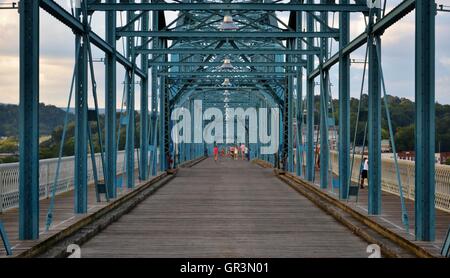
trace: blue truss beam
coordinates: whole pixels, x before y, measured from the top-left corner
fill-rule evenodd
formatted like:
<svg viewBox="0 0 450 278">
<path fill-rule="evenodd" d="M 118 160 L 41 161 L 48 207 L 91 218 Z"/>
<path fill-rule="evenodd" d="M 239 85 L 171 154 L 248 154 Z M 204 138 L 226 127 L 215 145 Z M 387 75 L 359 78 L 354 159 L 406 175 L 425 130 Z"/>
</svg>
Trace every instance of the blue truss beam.
<svg viewBox="0 0 450 278">
<path fill-rule="evenodd" d="M 314 56 L 307 56 L 307 77 L 306 84 L 307 118 L 306 149 L 306 179 L 309 181 L 313 181 L 315 173 L 315 169 L 314 140 L 314 77 L 309 77 L 314 68 Z M 306 25 L 307 31 L 314 31 L 314 23 L 312 15 L 307 14 L 306 21 L 307 19 Z M 307 49 L 313 48 L 314 44 L 313 38 L 307 38 Z M 314 0 L 308 0 L 308 3 L 312 3 Z"/>
<path fill-rule="evenodd" d="M 347 53 L 339 56 L 339 199 L 348 199 L 348 187 L 351 181 L 350 178 L 350 55 Z M 344 12 L 339 14 L 339 23 L 340 37 L 339 46 L 341 52 L 346 47 L 350 39 L 350 14 Z M 348 4 L 349 0 L 341 0 L 341 3 Z"/>
<path fill-rule="evenodd" d="M 369 36 L 368 45 L 369 46 L 368 53 L 368 88 L 369 92 L 368 109 L 368 150 L 369 154 L 368 161 L 369 165 L 368 176 L 368 181 L 369 185 L 368 192 L 368 213 L 372 215 L 377 215 L 381 214 L 381 174 L 382 170 L 381 165 L 381 77 L 379 61 L 381 61 L 381 57 L 378 57 L 377 50 L 377 44 L 381 51 L 381 40 L 379 36 L 375 36 L 373 33 Z M 380 10 L 374 11 L 374 15 L 369 17 L 369 29 L 373 25 L 375 18 L 380 16 Z"/>
<path fill-rule="evenodd" d="M 238 32 L 230 31 L 118 31 L 116 35 L 123 37 L 137 37 L 142 36 L 163 38 L 172 40 L 175 39 L 194 39 L 199 38 L 203 40 L 214 39 L 214 40 L 221 39 L 271 39 L 284 40 L 294 38 L 307 38 L 311 37 L 316 38 L 339 38 L 339 32 L 322 31 L 320 32 L 294 32 L 290 31 L 276 32 L 248 32 L 242 31 Z"/>
<path fill-rule="evenodd" d="M 286 76 L 296 76 L 298 72 L 251 72 L 247 71 L 243 72 L 190 72 L 178 72 L 175 71 L 171 72 L 158 72 L 158 75 L 161 76 L 178 77 L 176 76 L 188 77 L 192 76 L 199 77 L 205 77 L 209 78 L 212 77 L 216 78 L 223 77 L 239 77 L 243 78 L 247 76 L 248 77 L 277 77 L 282 78 Z"/>
<path fill-rule="evenodd" d="M 289 67 L 302 66 L 306 66 L 306 61 L 302 61 L 298 62 L 231 62 L 232 65 L 236 67 Z M 190 62 L 168 62 L 154 61 L 150 61 L 149 64 L 150 67 L 154 66 L 177 67 L 200 67 L 198 66 L 207 67 L 205 66 L 212 67 L 217 67 L 221 66 L 224 62 L 201 62 L 203 61 L 195 62 L 196 61 Z"/>
<path fill-rule="evenodd" d="M 136 53 L 141 54 L 152 54 L 156 55 L 165 54 L 163 55 L 172 54 L 181 54 L 192 55 L 196 54 L 207 55 L 283 55 L 281 54 L 289 55 L 312 55 L 319 54 L 319 49 L 301 50 L 293 50 L 277 48 L 265 49 L 207 49 L 175 48 L 169 48 L 167 49 L 142 49 L 136 50 Z"/>
<path fill-rule="evenodd" d="M 368 9 L 366 5 L 358 4 L 308 4 L 286 3 L 281 4 L 267 3 L 196 3 L 118 3 L 116 4 L 90 4 L 88 8 L 91 11 L 135 11 L 139 10 L 144 11 L 191 11 L 195 10 L 218 11 L 229 11 L 233 10 L 246 11 L 309 11 L 314 12 L 318 11 L 327 12 L 338 12 L 342 11 L 353 12 L 368 12 Z"/>
<path fill-rule="evenodd" d="M 117 158 L 116 135 L 116 56 L 112 53 L 106 53 L 105 58 L 105 101 L 106 105 L 105 122 L 105 130 L 106 134 L 105 138 L 106 152 L 106 173 L 105 177 L 108 189 L 108 198 L 116 198 L 117 194 L 116 181 L 116 166 Z M 106 41 L 114 50 L 116 43 L 115 31 L 116 17 L 116 12 L 106 12 L 105 20 L 106 32 Z M 112 3 L 116 0 L 108 0 L 108 3 Z"/>
<path fill-rule="evenodd" d="M 19 115 L 20 156 L 19 173 L 19 240 L 36 240 L 39 236 L 39 7 L 37 1 L 31 0 L 21 0 L 20 19 L 20 92 Z"/>
<path fill-rule="evenodd" d="M 415 39 L 416 51 L 415 76 L 416 80 L 415 87 L 416 113 L 415 142 L 416 151 L 415 184 L 415 232 L 416 240 L 433 241 L 435 238 L 435 131 L 435 17 L 436 9 L 434 0 L 416 0 L 416 35 Z"/>
<path fill-rule="evenodd" d="M 141 58 L 141 67 L 145 72 L 147 77 L 141 79 L 141 90 L 140 101 L 141 105 L 140 134 L 140 179 L 145 181 L 148 177 L 148 148 L 149 144 L 148 133 L 148 121 L 149 117 L 148 108 L 148 88 L 149 84 L 148 79 L 148 56 L 144 54 Z M 142 15 L 141 28 L 143 30 L 148 30 L 149 26 L 149 16 L 147 12 L 146 14 Z M 143 36 L 140 40 L 144 41 L 147 39 Z M 144 0 L 143 2 L 148 2 L 148 0 Z"/>
</svg>

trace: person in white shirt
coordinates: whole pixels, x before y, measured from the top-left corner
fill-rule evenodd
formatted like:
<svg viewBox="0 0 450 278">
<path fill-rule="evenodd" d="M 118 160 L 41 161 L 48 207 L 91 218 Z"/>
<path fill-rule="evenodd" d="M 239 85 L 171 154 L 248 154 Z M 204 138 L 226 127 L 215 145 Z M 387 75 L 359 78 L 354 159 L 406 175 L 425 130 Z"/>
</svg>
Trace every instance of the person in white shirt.
<svg viewBox="0 0 450 278">
<path fill-rule="evenodd" d="M 363 162 L 364 160 L 363 165 L 361 173 L 361 179 L 360 188 L 363 189 L 364 189 L 364 182 L 368 177 L 368 159 L 364 157 Z"/>
</svg>

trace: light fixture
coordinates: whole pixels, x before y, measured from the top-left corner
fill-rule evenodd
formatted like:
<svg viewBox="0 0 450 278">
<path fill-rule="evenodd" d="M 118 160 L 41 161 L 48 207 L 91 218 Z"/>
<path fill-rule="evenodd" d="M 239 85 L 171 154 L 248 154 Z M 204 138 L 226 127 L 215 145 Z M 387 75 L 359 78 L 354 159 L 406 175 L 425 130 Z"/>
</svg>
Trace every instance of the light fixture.
<svg viewBox="0 0 450 278">
<path fill-rule="evenodd" d="M 228 103 L 229 102 L 229 98 L 227 97 L 224 98 L 224 103 Z"/>
<path fill-rule="evenodd" d="M 223 21 L 220 27 L 221 30 L 228 31 L 233 30 L 237 30 L 238 28 L 234 22 L 232 17 L 230 13 L 226 13 L 224 16 Z"/>
<path fill-rule="evenodd" d="M 223 94 L 225 96 L 229 96 L 230 94 L 231 93 L 227 90 L 225 90 Z"/>
<path fill-rule="evenodd" d="M 223 83 L 220 85 L 225 86 L 231 86 L 231 82 L 230 82 L 229 78 L 225 78 Z"/>
<path fill-rule="evenodd" d="M 231 60 L 229 58 L 225 58 L 223 62 L 223 63 L 220 68 L 223 69 L 227 69 L 225 70 L 232 69 L 234 68 L 231 63 Z"/>
</svg>

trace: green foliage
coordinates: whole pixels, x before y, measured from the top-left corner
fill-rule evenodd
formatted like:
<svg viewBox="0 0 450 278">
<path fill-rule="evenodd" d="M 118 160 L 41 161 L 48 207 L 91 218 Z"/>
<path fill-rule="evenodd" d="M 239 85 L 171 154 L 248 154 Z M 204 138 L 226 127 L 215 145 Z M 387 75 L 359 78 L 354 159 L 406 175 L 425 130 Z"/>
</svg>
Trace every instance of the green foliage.
<svg viewBox="0 0 450 278">
<path fill-rule="evenodd" d="M 414 150 L 415 142 L 415 129 L 414 125 L 408 125 L 410 126 L 399 128 L 397 131 L 395 137 L 395 141 L 397 149 L 397 151 L 407 151 Z"/>
<path fill-rule="evenodd" d="M 40 102 L 39 107 L 39 129 L 40 135 L 48 135 L 58 126 L 63 124 L 65 116 L 65 111 L 55 106 L 51 105 L 46 105 Z M 8 104 L 0 104 L 0 137 L 18 137 L 19 133 L 18 125 L 19 125 L 19 113 L 18 105 Z M 74 115 L 71 113 L 69 117 L 71 121 L 74 119 Z"/>
<path fill-rule="evenodd" d="M 8 138 L 0 141 L 0 153 L 17 153 L 18 151 L 18 141 L 16 138 L 10 137 Z"/>
</svg>

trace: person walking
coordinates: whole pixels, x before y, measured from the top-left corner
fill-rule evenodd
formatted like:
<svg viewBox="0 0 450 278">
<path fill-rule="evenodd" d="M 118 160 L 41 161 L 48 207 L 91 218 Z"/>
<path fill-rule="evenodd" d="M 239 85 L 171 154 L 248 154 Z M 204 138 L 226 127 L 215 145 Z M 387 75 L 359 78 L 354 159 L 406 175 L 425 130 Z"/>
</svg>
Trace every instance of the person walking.
<svg viewBox="0 0 450 278">
<path fill-rule="evenodd" d="M 237 160 L 238 158 L 238 154 L 239 150 L 238 146 L 235 146 L 234 149 L 234 159 Z"/>
<path fill-rule="evenodd" d="M 245 144 L 241 144 L 240 148 L 241 154 L 241 159 L 244 160 L 245 160 L 245 151 L 246 147 Z"/>
<path fill-rule="evenodd" d="M 219 153 L 219 149 L 217 145 L 215 145 L 213 151 L 214 155 L 214 159 L 216 163 L 218 160 Z"/>
<path fill-rule="evenodd" d="M 368 177 L 368 159 L 364 157 L 363 162 L 361 174 L 361 179 L 360 188 L 363 189 L 364 189 L 364 182 Z"/>
</svg>

